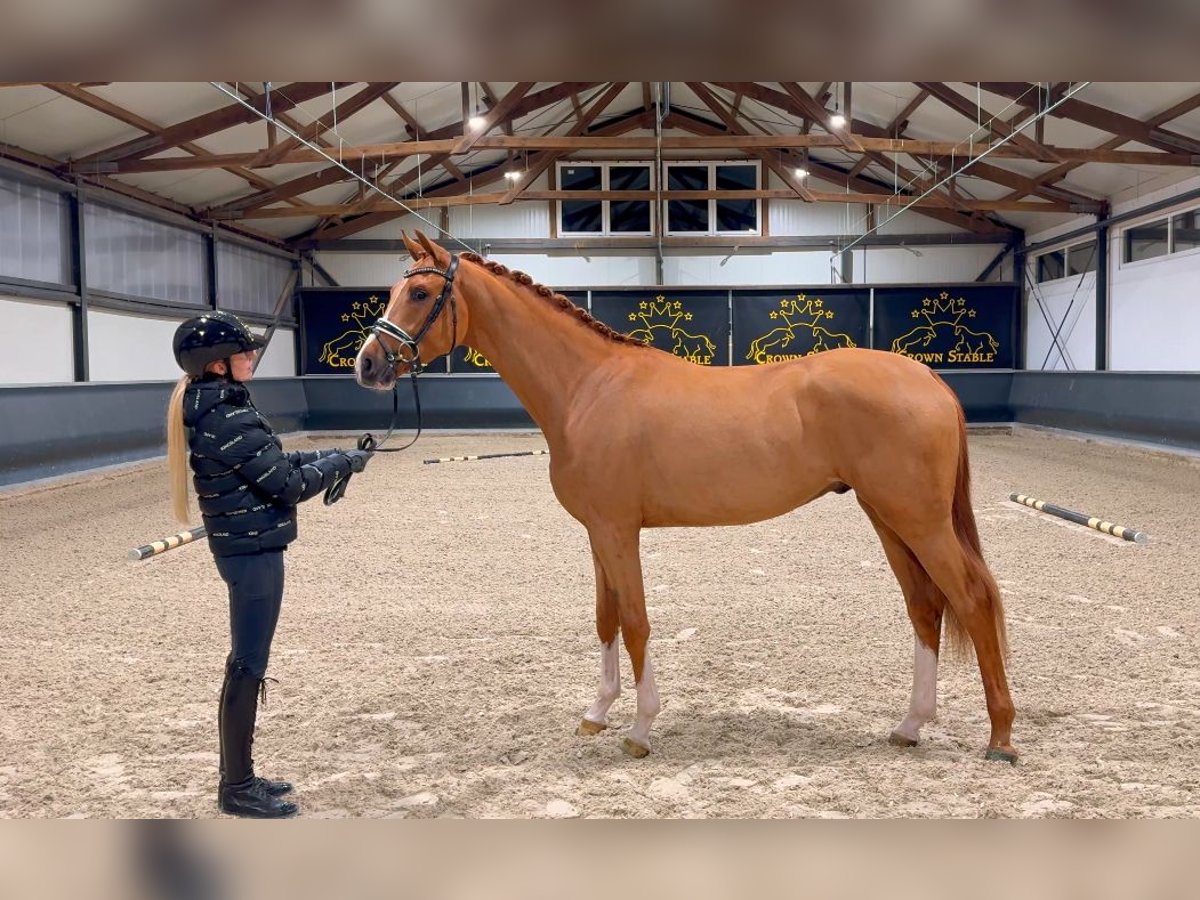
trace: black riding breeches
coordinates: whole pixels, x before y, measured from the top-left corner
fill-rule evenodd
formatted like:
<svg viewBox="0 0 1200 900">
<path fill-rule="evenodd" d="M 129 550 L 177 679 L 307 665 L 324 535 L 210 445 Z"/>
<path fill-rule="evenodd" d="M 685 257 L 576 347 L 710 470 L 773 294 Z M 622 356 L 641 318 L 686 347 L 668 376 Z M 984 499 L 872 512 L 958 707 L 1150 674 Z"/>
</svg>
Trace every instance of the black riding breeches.
<svg viewBox="0 0 1200 900">
<path fill-rule="evenodd" d="M 273 637 L 279 617 L 284 587 L 284 550 L 276 550 L 247 555 L 215 557 L 217 569 L 229 588 L 231 647 L 228 664 L 230 670 L 260 681 L 266 672 Z"/>
</svg>

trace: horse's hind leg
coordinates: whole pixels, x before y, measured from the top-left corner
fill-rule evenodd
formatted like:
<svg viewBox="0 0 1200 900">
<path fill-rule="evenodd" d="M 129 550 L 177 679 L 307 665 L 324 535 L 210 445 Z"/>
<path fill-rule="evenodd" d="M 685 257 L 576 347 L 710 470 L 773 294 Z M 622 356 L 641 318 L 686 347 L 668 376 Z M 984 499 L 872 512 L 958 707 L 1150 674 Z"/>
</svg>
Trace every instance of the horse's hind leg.
<svg viewBox="0 0 1200 900">
<path fill-rule="evenodd" d="M 593 551 L 605 575 L 607 585 L 615 594 L 620 630 L 632 665 L 637 691 L 637 710 L 635 723 L 623 740 L 623 748 L 634 757 L 643 757 L 650 752 L 650 729 L 661 708 L 647 645 L 650 629 L 646 613 L 641 563 L 639 555 L 639 527 L 625 528 L 607 527 L 589 528 Z"/>
<path fill-rule="evenodd" d="M 920 728 L 935 716 L 937 672 L 941 626 L 945 598 L 913 554 L 896 533 L 884 523 L 870 506 L 859 500 L 879 536 L 887 559 L 901 587 L 914 632 L 914 676 L 907 717 L 890 733 L 889 742 L 901 746 L 914 746 L 918 743 Z"/>
<path fill-rule="evenodd" d="M 596 627 L 601 646 L 601 672 L 596 700 L 585 713 L 577 733 L 583 735 L 594 735 L 607 728 L 607 712 L 620 693 L 619 650 L 616 640 L 619 627 L 619 622 L 616 591 L 609 583 L 599 557 L 593 550 L 596 584 Z"/>
<path fill-rule="evenodd" d="M 923 566 L 946 597 L 953 615 L 949 620 L 951 627 L 965 630 L 974 647 L 983 683 L 991 726 L 987 757 L 1015 762 L 1018 753 L 1011 745 L 1011 729 L 1014 713 L 1005 670 L 1001 632 L 997 620 L 1000 598 L 981 558 L 970 558 L 947 518 L 944 526 L 910 542 L 909 545 Z"/>
</svg>

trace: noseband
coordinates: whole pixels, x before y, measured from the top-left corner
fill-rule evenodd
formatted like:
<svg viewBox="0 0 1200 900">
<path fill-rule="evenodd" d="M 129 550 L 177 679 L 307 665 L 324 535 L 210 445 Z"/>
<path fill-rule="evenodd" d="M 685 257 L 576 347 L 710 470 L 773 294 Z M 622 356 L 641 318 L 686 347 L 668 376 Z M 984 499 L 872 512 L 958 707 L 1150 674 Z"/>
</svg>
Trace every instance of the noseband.
<svg viewBox="0 0 1200 900">
<path fill-rule="evenodd" d="M 419 344 L 439 317 L 449 298 L 452 323 L 452 346 L 448 352 L 452 352 L 457 346 L 457 310 L 452 288 L 460 257 L 455 253 L 445 271 L 431 266 L 413 268 L 405 271 L 402 277 L 407 278 L 420 274 L 432 274 L 444 278 L 443 288 L 415 336 L 411 335 L 385 317 L 381 317 L 370 329 L 370 333 L 375 336 L 394 375 L 397 363 L 406 363 L 414 376 L 425 369 L 419 355 Z M 394 354 L 381 338 L 384 334 L 399 343 Z"/>
</svg>

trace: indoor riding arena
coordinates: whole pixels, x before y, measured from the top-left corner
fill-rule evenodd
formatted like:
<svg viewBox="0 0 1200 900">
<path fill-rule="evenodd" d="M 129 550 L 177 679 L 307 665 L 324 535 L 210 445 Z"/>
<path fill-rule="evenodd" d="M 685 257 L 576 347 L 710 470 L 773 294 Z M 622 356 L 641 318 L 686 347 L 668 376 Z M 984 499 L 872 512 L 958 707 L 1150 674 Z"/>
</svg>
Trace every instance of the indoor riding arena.
<svg viewBox="0 0 1200 900">
<path fill-rule="evenodd" d="M 252 738 L 254 776 L 290 781 L 287 797 L 305 818 L 1192 818 L 1200 814 L 1200 559 L 1194 536 L 1200 462 L 1200 83 L 1016 82 L 21 83 L 0 85 L 0 618 L 0 818 L 207 818 L 221 816 Z M 229 566 L 261 574 L 269 556 L 287 569 L 277 626 L 255 625 L 270 662 L 241 709 L 251 729 L 235 748 L 226 712 L 240 671 L 244 608 Z M 298 530 L 285 552 L 213 505 L 211 469 L 239 494 Z M 193 410 L 205 390 L 237 399 L 266 449 L 244 455 Z M 183 442 L 168 459 L 168 424 L 178 412 Z M 189 486 L 187 517 L 175 516 L 174 485 Z M 210 353 L 192 379 L 188 340 Z M 264 451 L 280 462 L 259 478 L 251 468 Z M 267 489 L 282 466 L 291 494 Z M 244 343 L 213 344 L 217 325 Z"/>
</svg>

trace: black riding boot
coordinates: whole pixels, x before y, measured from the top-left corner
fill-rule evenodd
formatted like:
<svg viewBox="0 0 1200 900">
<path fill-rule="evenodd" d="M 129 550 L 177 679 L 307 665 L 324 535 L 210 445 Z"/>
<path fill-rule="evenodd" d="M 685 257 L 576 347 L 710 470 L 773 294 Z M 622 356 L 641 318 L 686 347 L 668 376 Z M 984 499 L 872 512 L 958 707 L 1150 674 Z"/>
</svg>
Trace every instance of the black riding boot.
<svg viewBox="0 0 1200 900">
<path fill-rule="evenodd" d="M 222 811 L 235 815 L 260 818 L 279 818 L 294 815 L 298 810 L 296 804 L 278 799 L 268 788 L 270 782 L 254 777 L 251 751 L 256 717 L 260 681 L 242 667 L 227 670 L 220 703 L 219 726 L 221 753 L 221 779 L 219 787 L 219 804 Z"/>
<path fill-rule="evenodd" d="M 293 791 L 293 786 L 290 782 L 270 779 L 255 775 L 255 780 L 262 789 L 273 796 L 281 796 Z M 219 772 L 221 785 L 226 782 L 225 746 L 223 739 L 219 739 Z M 227 662 L 226 676 L 223 682 L 219 703 L 219 709 L 224 709 L 225 696 L 230 677 L 228 668 L 231 664 Z M 219 732 L 223 734 L 223 726 L 224 716 L 219 714 L 218 724 Z"/>
</svg>

